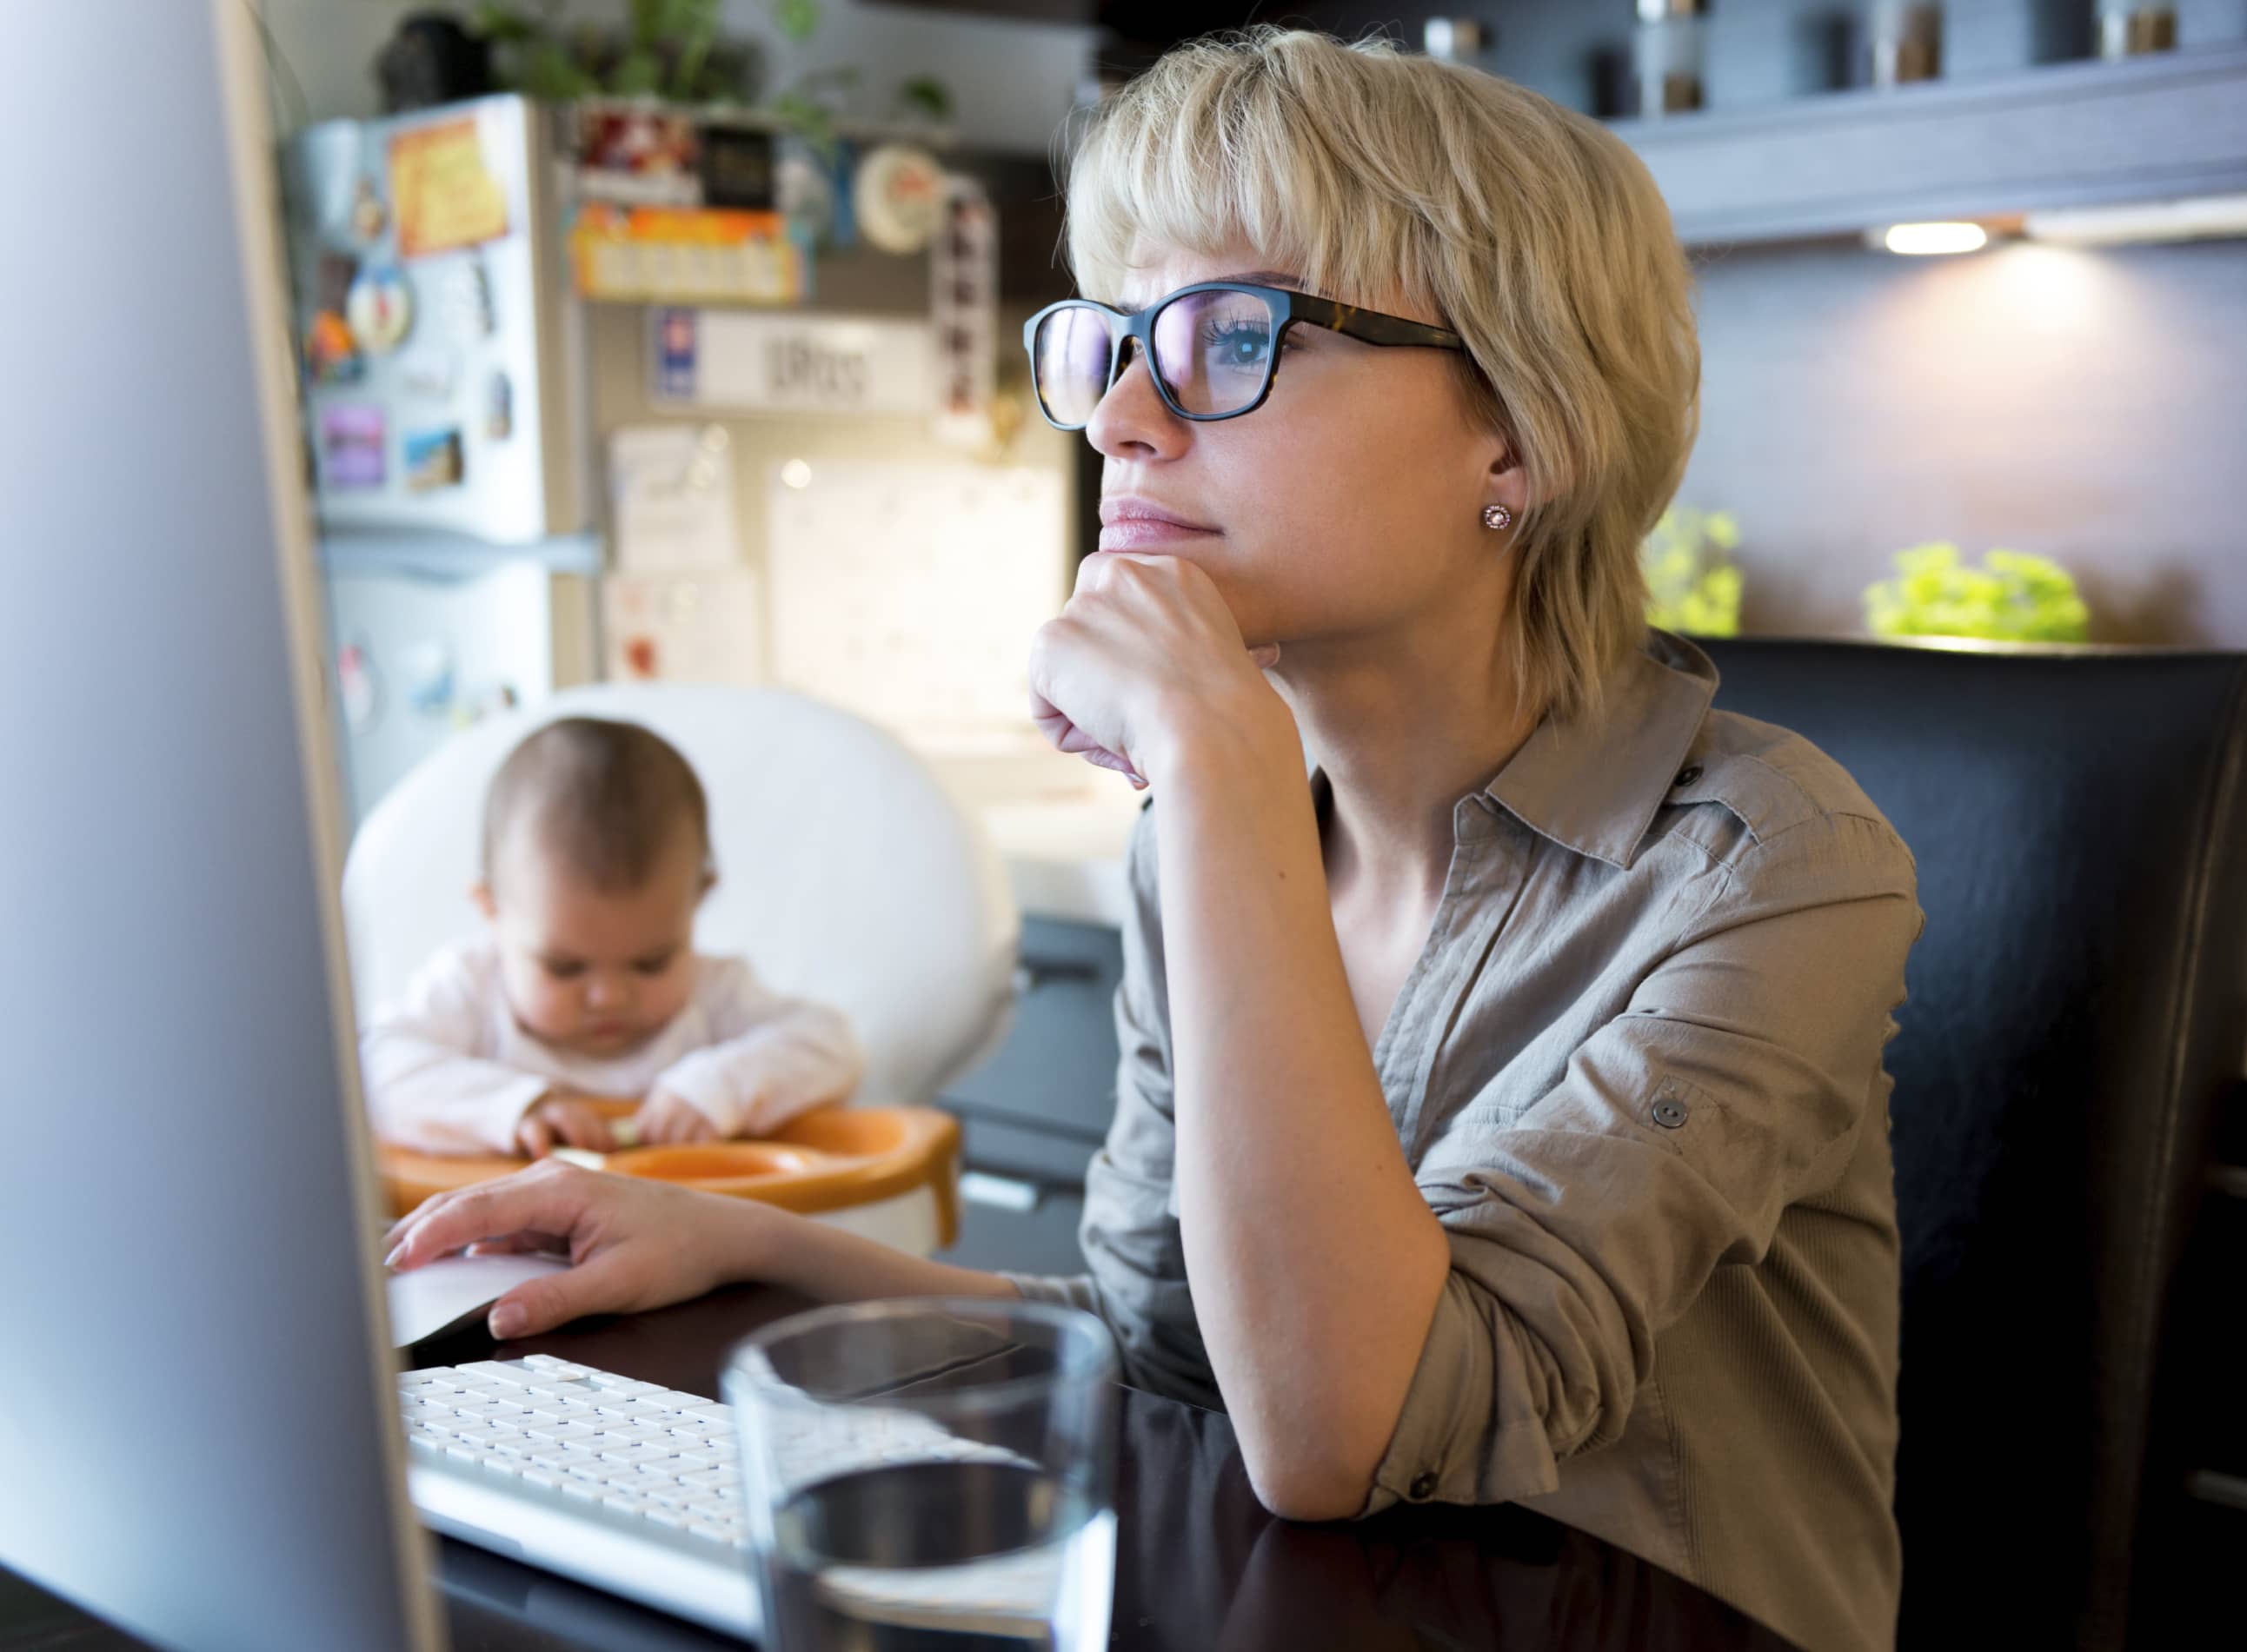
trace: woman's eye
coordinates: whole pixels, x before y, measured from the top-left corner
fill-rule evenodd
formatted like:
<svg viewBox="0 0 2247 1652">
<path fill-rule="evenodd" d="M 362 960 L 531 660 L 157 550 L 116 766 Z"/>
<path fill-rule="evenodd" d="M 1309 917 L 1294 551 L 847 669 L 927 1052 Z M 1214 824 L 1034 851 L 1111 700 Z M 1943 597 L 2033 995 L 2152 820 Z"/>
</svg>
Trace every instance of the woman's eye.
<svg viewBox="0 0 2247 1652">
<path fill-rule="evenodd" d="M 1246 366 L 1260 365 L 1270 347 L 1269 328 L 1251 324 L 1211 328 L 1206 338 L 1219 360 L 1225 365 Z"/>
</svg>

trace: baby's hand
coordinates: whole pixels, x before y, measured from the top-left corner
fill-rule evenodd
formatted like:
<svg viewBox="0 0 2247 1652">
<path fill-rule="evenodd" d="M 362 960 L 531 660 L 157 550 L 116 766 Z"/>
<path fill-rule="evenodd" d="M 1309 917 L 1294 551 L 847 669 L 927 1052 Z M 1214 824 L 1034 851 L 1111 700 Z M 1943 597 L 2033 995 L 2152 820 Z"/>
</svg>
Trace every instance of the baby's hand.
<svg viewBox="0 0 2247 1652">
<path fill-rule="evenodd" d="M 645 1145 L 686 1144 L 718 1141 L 720 1134 L 709 1119 L 691 1103 L 673 1094 L 659 1090 L 650 1096 L 633 1117 L 639 1143 Z"/>
<path fill-rule="evenodd" d="M 514 1143 L 526 1155 L 541 1158 L 560 1144 L 599 1152 L 610 1151 L 616 1143 L 608 1121 L 591 1098 L 558 1089 L 529 1108 L 517 1123 Z"/>
</svg>

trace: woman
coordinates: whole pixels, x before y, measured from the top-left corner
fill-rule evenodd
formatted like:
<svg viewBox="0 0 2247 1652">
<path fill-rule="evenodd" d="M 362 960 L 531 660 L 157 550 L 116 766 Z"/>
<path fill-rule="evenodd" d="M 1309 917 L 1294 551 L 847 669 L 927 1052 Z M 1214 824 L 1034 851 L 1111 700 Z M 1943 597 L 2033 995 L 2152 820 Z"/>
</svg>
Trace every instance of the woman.
<svg viewBox="0 0 2247 1652">
<path fill-rule="evenodd" d="M 400 1226 L 400 1263 L 523 1233 L 565 1239 L 578 1266 L 502 1300 L 494 1333 L 522 1335 L 584 1312 L 646 1307 L 752 1276 L 828 1297 L 1011 1292 L 1080 1303 L 1107 1320 L 1135 1382 L 1229 1410 L 1258 1494 L 1278 1513 L 1322 1520 L 1413 1500 L 1526 1503 L 1678 1572 L 1813 1649 L 1891 1642 L 1900 1559 L 1891 1512 L 1899 1278 L 1882 1055 L 1919 918 L 1909 854 L 1847 775 L 1796 736 L 1709 709 L 1715 673 L 1690 645 L 1644 630 L 1636 549 L 1681 475 L 1695 424 L 1698 365 L 1683 256 L 1644 168 L 1605 130 L 1492 77 L 1390 51 L 1269 30 L 1175 51 L 1099 114 L 1071 170 L 1069 252 L 1083 291 L 1031 329 L 1042 405 L 1104 454 L 1101 546 L 1031 661 L 1038 713 L 1062 748 L 1127 771 L 1154 795 L 1133 841 L 1117 1118 L 1088 1184 L 1086 1280 L 1013 1280 L 906 1258 L 775 1211 L 550 1167 L 437 1202 Z"/>
</svg>

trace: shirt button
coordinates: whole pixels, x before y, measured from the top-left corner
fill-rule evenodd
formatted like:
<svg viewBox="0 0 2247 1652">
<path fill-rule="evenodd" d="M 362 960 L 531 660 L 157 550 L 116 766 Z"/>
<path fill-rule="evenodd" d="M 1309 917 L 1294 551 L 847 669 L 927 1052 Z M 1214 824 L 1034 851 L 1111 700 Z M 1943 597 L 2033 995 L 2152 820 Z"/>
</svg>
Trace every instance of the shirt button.
<svg viewBox="0 0 2247 1652">
<path fill-rule="evenodd" d="M 1408 1489 L 1408 1497 L 1414 1502 L 1424 1502 L 1433 1497 L 1437 1488 L 1437 1478 L 1433 1472 L 1424 1472 L 1414 1478 Z"/>
<path fill-rule="evenodd" d="M 1686 1122 L 1688 1115 L 1686 1107 L 1675 1098 L 1666 1096 L 1656 1102 L 1651 1113 L 1656 1122 L 1663 1128 L 1674 1130 L 1679 1128 Z"/>
<path fill-rule="evenodd" d="M 1691 765 L 1683 769 L 1676 777 L 1674 783 L 1676 787 L 1690 786 L 1700 778 L 1703 773 L 1702 768 L 1697 765 Z"/>
</svg>

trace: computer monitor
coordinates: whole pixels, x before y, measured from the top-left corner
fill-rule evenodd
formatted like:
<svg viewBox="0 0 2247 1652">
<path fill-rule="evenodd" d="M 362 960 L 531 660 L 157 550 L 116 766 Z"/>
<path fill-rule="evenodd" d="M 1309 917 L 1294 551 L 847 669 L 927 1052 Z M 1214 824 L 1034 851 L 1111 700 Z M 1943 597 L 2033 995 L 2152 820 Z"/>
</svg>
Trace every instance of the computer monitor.
<svg viewBox="0 0 2247 1652">
<path fill-rule="evenodd" d="M 378 1214 L 356 1094 L 336 890 L 341 819 L 318 686 L 308 513 L 292 406 L 263 73 L 249 0 L 73 0 L 10 10 L 10 88 L 0 108 L 11 188 L 0 222 L 0 1563 L 152 1641 L 199 1649 L 431 1648 L 442 1640 L 404 1485 L 373 1247 Z"/>
</svg>

